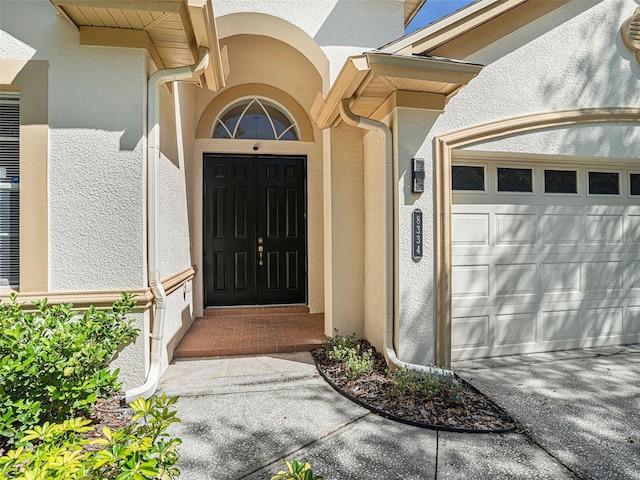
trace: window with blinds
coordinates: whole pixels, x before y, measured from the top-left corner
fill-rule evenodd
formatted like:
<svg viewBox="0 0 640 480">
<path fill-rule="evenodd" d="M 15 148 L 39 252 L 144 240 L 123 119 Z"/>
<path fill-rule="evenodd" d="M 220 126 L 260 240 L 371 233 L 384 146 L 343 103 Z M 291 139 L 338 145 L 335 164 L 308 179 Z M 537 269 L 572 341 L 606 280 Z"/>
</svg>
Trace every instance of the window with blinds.
<svg viewBox="0 0 640 480">
<path fill-rule="evenodd" d="M 20 183 L 19 170 L 19 148 L 20 110 L 19 95 L 15 93 L 6 93 L 0 92 L 0 287 L 17 287 L 19 283 L 19 187 Z"/>
</svg>

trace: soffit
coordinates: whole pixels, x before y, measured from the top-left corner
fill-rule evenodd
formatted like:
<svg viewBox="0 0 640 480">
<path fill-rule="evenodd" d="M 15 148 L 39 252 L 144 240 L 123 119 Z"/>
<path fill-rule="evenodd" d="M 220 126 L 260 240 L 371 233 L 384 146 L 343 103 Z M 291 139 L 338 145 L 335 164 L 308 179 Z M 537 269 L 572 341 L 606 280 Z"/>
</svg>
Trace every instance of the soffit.
<svg viewBox="0 0 640 480">
<path fill-rule="evenodd" d="M 81 44 L 142 48 L 146 48 L 158 69 L 170 68 L 194 64 L 198 59 L 198 47 L 205 47 L 209 49 L 212 60 L 205 74 L 208 88 L 218 90 L 225 84 L 221 66 L 221 58 L 210 0 L 193 1 L 179 0 L 50 0 L 64 18 L 80 33 Z M 193 30 L 196 24 L 199 31 Z"/>
<path fill-rule="evenodd" d="M 481 71 L 481 65 L 430 57 L 399 55 L 371 52 L 358 56 L 349 57 L 326 98 L 318 97 L 311 110 L 315 122 L 321 128 L 326 128 L 334 123 L 339 117 L 338 107 L 342 98 L 350 98 L 350 109 L 357 115 L 380 120 L 397 106 L 404 106 L 442 111 L 448 98 L 455 94 Z"/>
</svg>

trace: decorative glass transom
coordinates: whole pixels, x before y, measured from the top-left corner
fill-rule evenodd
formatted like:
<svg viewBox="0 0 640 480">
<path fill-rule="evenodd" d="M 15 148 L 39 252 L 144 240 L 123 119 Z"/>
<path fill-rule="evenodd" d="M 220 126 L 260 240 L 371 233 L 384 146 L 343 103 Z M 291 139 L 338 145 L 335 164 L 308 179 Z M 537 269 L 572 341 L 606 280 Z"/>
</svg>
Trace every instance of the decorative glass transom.
<svg viewBox="0 0 640 480">
<path fill-rule="evenodd" d="M 212 138 L 241 139 L 286 140 L 299 140 L 298 128 L 290 115 L 281 107 L 266 99 L 255 97 L 251 97 L 234 103 L 223 110 L 214 123 Z"/>
</svg>

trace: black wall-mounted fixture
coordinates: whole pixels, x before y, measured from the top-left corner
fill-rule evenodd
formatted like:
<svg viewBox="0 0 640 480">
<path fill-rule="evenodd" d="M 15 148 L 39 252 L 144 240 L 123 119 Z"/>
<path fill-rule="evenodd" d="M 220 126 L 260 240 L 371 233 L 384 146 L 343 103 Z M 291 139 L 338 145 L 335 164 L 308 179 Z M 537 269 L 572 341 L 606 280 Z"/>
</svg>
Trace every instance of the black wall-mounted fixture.
<svg viewBox="0 0 640 480">
<path fill-rule="evenodd" d="M 423 158 L 412 158 L 412 192 L 416 193 L 420 193 L 424 192 L 425 170 L 425 162 Z"/>
</svg>

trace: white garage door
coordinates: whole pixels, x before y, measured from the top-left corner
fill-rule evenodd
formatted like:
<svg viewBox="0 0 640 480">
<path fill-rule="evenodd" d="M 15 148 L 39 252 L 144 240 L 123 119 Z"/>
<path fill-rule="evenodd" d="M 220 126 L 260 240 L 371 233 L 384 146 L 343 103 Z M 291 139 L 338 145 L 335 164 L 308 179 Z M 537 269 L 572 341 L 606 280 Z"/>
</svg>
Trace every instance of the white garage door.
<svg viewBox="0 0 640 480">
<path fill-rule="evenodd" d="M 600 345 L 615 345 L 640 341 L 640 168 L 634 170 L 632 162 L 620 165 L 571 162 L 564 158 L 561 163 L 535 158 L 513 160 L 471 161 L 456 160 L 452 168 L 453 205 L 452 224 L 453 261 L 452 274 L 452 359 L 477 358 L 522 353 L 550 351 Z"/>
</svg>

